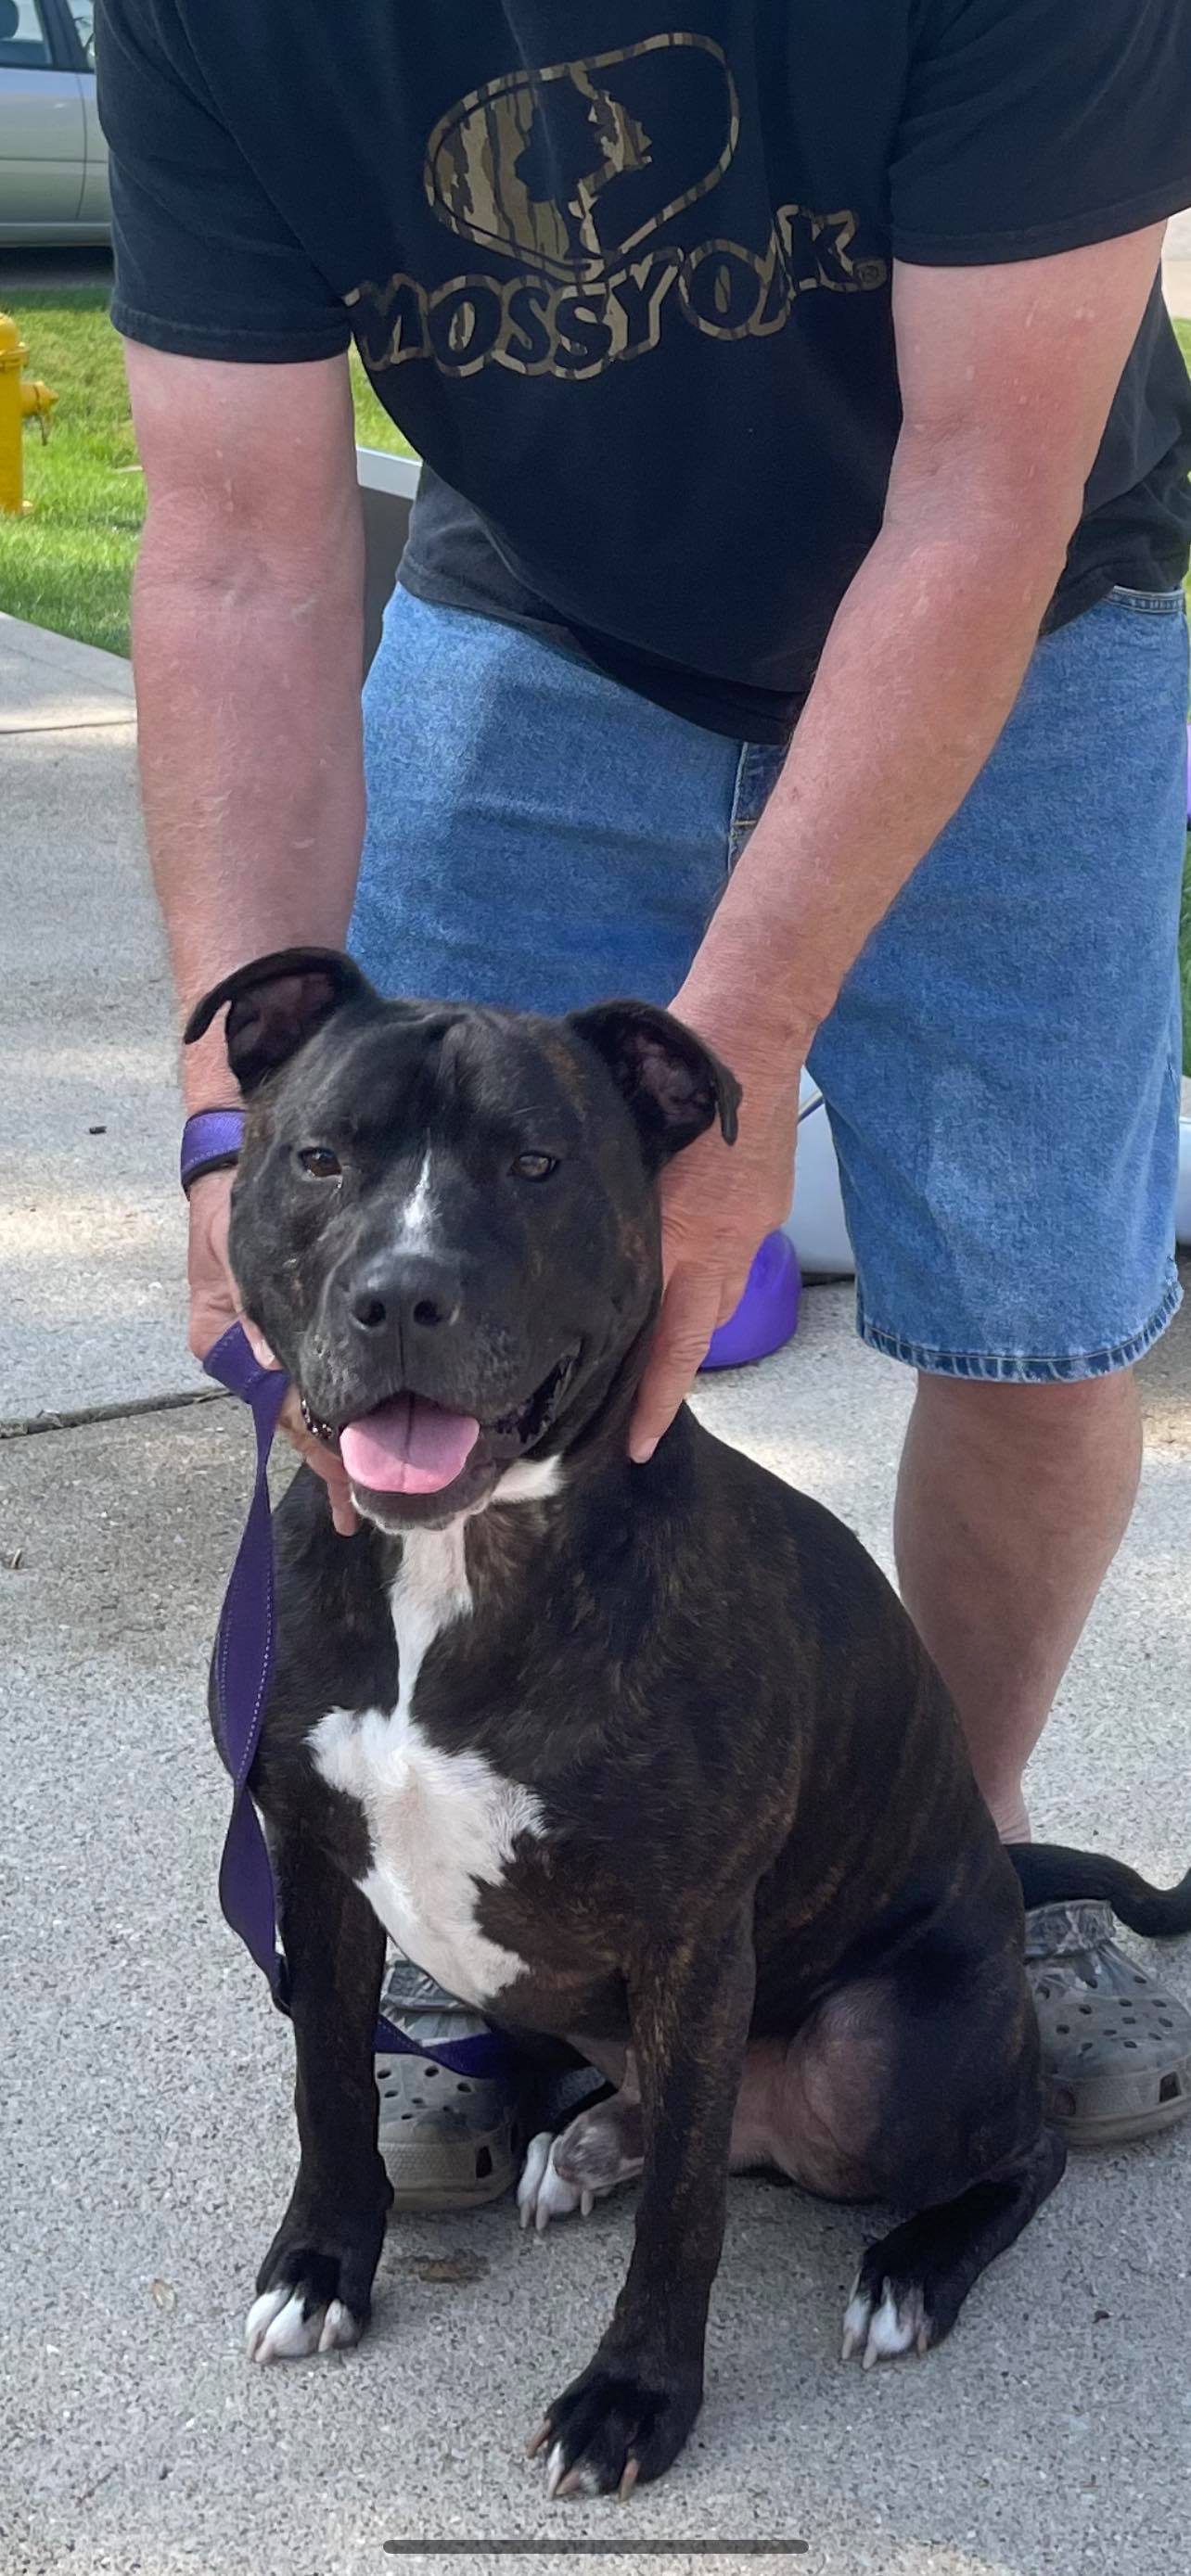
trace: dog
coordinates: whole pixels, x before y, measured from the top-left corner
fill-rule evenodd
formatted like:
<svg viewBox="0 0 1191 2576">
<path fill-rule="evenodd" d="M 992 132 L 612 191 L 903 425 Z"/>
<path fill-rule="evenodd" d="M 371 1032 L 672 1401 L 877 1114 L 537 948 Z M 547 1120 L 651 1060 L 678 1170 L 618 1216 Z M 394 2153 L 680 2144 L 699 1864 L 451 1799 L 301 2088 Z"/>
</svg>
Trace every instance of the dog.
<svg viewBox="0 0 1191 2576">
<path fill-rule="evenodd" d="M 976 2278 L 1020 2233 L 1061 2178 L 1065 2145 L 1044 2114 L 1037 2024 L 1023 1966 L 1023 1898 L 1098 1894 L 1147 1931 L 1191 1928 L 1191 1875 L 1164 1897 L 1118 1863 L 1039 1847 L 1008 1856 L 980 1799 L 948 1694 L 894 1592 L 856 1538 L 832 1514 L 716 1439 L 684 1407 L 646 1466 L 629 1464 L 626 1432 L 661 1298 L 658 1173 L 715 1121 L 732 1141 L 740 1094 L 731 1073 L 672 1015 L 639 1002 L 607 1002 L 560 1020 L 380 997 L 346 955 L 309 948 L 261 958 L 221 981 L 191 1016 L 192 1040 L 226 1007 L 226 1048 L 248 1112 L 231 1213 L 230 1258 L 247 1313 L 291 1376 L 312 1430 L 342 1453 L 362 1527 L 337 1537 L 321 1480 L 300 1468 L 277 1514 L 278 1622 L 274 1679 L 251 1785 L 271 1843 L 295 2041 L 298 2179 L 259 2274 L 246 2339 L 258 2362 L 351 2346 L 365 2329 L 391 2194 L 378 2148 L 372 2042 L 388 1934 L 410 1958 L 509 2032 L 563 2038 L 620 2086 L 557 2139 L 535 2139 L 520 2186 L 522 2218 L 558 2217 L 631 2173 L 642 2177 L 628 2274 L 594 2358 L 549 2405 L 530 2449 L 546 2448 L 550 2494 L 628 2492 L 675 2461 L 701 2406 L 708 2299 L 720 2257 L 729 2168 L 767 2163 L 814 2192 L 915 2211 L 865 2252 L 844 2316 L 844 2358 L 921 2354 L 947 2334 Z"/>
</svg>

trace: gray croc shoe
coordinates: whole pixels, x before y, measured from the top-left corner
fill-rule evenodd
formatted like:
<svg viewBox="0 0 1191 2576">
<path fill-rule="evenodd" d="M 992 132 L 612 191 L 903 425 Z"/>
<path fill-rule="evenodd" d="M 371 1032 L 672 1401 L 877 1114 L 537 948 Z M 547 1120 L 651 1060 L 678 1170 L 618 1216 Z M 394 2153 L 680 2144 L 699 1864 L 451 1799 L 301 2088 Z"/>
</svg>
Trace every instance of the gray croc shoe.
<svg viewBox="0 0 1191 2576">
<path fill-rule="evenodd" d="M 450 2043 L 454 2063 L 450 2068 L 418 2055 L 376 2055 L 375 2068 L 379 2100 L 378 2142 L 393 2189 L 395 2211 L 463 2210 L 492 2202 L 510 2189 L 521 2163 L 525 2125 L 520 2116 L 518 2068 L 514 2052 L 478 2014 L 452 1997 L 409 1961 L 395 1955 L 383 1990 L 382 2011 L 387 2020 L 432 2051 L 436 2044 Z"/>
<path fill-rule="evenodd" d="M 1115 1919 L 1109 1904 L 1091 1900 L 1039 1906 L 1026 1911 L 1026 1963 L 1041 2030 L 1047 2111 L 1074 2147 L 1109 2146 L 1162 2132 L 1191 2112 L 1191 2013 L 1138 1965 L 1113 1938 Z"/>
</svg>

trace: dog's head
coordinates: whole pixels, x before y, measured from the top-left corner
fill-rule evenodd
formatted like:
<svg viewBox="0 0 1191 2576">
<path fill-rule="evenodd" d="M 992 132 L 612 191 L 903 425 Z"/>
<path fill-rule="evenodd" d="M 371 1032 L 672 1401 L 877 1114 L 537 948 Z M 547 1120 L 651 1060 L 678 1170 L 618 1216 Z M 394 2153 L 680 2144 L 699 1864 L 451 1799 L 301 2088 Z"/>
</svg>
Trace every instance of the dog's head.
<svg viewBox="0 0 1191 2576">
<path fill-rule="evenodd" d="M 383 1001 L 347 956 L 304 948 L 260 959 L 225 979 L 195 1009 L 185 1034 L 196 1039 L 225 1005 L 228 1058 L 250 1108 L 232 1204 L 231 1261 L 247 1311 L 293 1379 L 313 1429 L 340 1448 L 362 1511 L 386 1529 L 441 1523 L 493 1496 L 548 1492 L 561 1459 L 638 1372 L 661 1291 L 656 1176 L 666 1161 L 718 1120 L 732 1141 L 740 1089 L 701 1041 L 665 1011 L 634 1001 L 608 1002 L 558 1021 L 460 1005 Z"/>
</svg>

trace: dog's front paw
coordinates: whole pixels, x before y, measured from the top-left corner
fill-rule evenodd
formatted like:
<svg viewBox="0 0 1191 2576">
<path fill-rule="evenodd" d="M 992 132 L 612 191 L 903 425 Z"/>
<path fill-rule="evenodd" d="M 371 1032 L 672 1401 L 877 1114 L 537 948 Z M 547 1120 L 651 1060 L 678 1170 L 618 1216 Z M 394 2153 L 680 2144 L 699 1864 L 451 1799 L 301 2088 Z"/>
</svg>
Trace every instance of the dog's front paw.
<svg viewBox="0 0 1191 2576">
<path fill-rule="evenodd" d="M 555 2402 L 528 2446 L 530 2455 L 547 2449 L 547 2490 L 551 2499 L 616 2491 L 623 2501 L 636 2483 L 657 2478 L 671 2465 L 686 2441 L 702 2401 L 702 2380 L 643 2365 L 637 2369 L 628 2355 L 622 2363 L 598 2360 Z"/>
<path fill-rule="evenodd" d="M 313 2230 L 302 2232 L 284 2223 L 257 2277 L 257 2294 L 246 2319 L 245 2346 L 248 2359 L 259 2363 L 300 2358 L 353 2346 L 361 2337 L 370 2316 L 372 2283 L 383 2237 L 383 2221 L 369 2226 L 353 2244 L 338 2230 L 332 2243 Z"/>
<path fill-rule="evenodd" d="M 257 2362 L 299 2358 L 353 2346 L 363 2333 L 366 2318 L 337 2297 L 327 2299 L 307 2277 L 283 2281 L 257 2297 L 248 2312 L 245 2328 L 245 2348 L 248 2359 Z"/>
</svg>

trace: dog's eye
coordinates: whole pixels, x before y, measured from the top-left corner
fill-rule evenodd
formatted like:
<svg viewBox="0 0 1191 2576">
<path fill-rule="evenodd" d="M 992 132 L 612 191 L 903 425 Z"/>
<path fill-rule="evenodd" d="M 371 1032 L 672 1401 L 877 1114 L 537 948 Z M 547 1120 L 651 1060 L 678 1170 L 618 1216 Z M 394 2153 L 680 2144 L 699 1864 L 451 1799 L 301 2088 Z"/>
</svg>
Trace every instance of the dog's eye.
<svg viewBox="0 0 1191 2576">
<path fill-rule="evenodd" d="M 558 1167 L 558 1158 L 542 1152 L 525 1152 L 516 1157 L 511 1167 L 513 1175 L 532 1181 L 542 1181 L 551 1175 Z"/>
<path fill-rule="evenodd" d="M 311 1146 L 298 1151 L 297 1159 L 302 1169 L 311 1176 L 321 1180 L 332 1180 L 341 1176 L 342 1166 L 337 1156 L 330 1149 L 320 1146 Z"/>
</svg>

